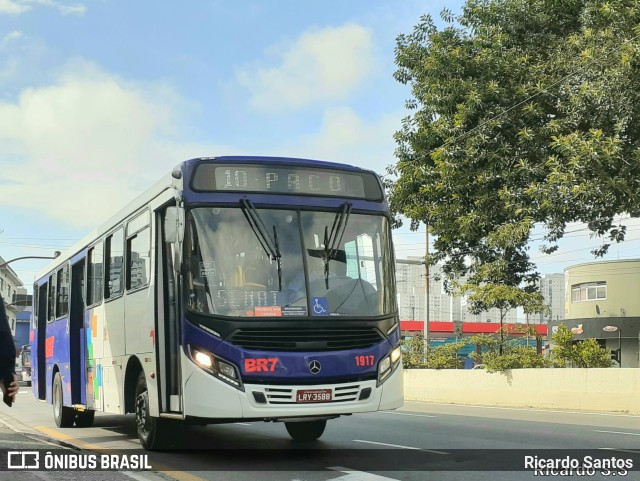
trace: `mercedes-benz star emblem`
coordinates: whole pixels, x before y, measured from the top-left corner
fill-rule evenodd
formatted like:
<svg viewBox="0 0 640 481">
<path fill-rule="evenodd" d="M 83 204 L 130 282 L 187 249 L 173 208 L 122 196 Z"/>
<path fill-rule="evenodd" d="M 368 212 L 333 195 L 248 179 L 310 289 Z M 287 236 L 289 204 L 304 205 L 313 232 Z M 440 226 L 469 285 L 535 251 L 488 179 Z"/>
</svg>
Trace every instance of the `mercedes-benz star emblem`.
<svg viewBox="0 0 640 481">
<path fill-rule="evenodd" d="M 314 360 L 309 363 L 309 369 L 310 373 L 315 374 L 316 374 L 320 373 L 321 369 L 321 364 L 318 360 Z"/>
</svg>

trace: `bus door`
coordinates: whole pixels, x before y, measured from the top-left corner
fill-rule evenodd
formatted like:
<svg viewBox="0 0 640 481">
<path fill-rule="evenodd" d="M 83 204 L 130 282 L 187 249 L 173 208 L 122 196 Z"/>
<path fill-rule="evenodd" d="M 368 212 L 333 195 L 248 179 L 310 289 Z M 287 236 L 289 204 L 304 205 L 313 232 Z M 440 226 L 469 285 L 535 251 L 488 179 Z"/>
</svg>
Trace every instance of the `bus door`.
<svg viewBox="0 0 640 481">
<path fill-rule="evenodd" d="M 161 412 L 168 412 L 177 413 L 182 411 L 181 392 L 180 346 L 179 285 L 179 276 L 174 267 L 177 244 L 173 239 L 175 235 L 168 226 L 175 226 L 178 208 L 169 206 L 165 211 L 158 215 L 156 224 L 158 233 L 156 246 L 158 282 L 156 287 L 158 306 L 156 320 L 156 344 L 159 375 L 159 393 Z"/>
<path fill-rule="evenodd" d="M 36 398 L 42 400 L 46 400 L 46 373 L 47 369 L 46 354 L 46 333 L 48 313 L 48 281 L 37 288 L 36 315 L 36 319 L 34 339 L 34 347 L 32 347 L 32 376 L 38 376 L 32 383 L 32 389 Z"/>
<path fill-rule="evenodd" d="M 72 266 L 71 279 L 71 298 L 69 318 L 70 356 L 71 396 L 72 404 L 86 404 L 85 381 L 84 376 L 85 370 L 84 368 L 86 341 L 84 334 L 85 301 L 84 294 L 86 292 L 85 285 L 85 272 L 86 260 L 82 259 Z"/>
</svg>

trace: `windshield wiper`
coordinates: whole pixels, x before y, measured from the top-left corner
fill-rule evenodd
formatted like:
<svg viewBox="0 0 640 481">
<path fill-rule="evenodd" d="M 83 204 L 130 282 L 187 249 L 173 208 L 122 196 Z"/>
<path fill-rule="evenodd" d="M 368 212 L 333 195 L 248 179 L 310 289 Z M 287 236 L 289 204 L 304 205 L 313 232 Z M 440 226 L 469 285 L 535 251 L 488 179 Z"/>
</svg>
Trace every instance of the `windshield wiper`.
<svg viewBox="0 0 640 481">
<path fill-rule="evenodd" d="M 279 291 L 282 291 L 282 258 L 279 246 L 277 231 L 275 225 L 273 227 L 273 238 L 269 235 L 268 230 L 258 212 L 252 202 L 247 199 L 240 199 L 243 213 L 261 246 L 272 261 L 276 261 L 278 270 Z"/>
<path fill-rule="evenodd" d="M 338 248 L 340 246 L 348 221 L 351 211 L 352 206 L 349 202 L 342 205 L 342 210 L 336 213 L 330 234 L 328 230 L 328 226 L 325 226 L 324 241 L 324 254 L 323 258 L 324 262 L 324 272 L 326 289 L 329 289 L 329 263 L 331 259 L 336 259 L 339 251 Z"/>
</svg>

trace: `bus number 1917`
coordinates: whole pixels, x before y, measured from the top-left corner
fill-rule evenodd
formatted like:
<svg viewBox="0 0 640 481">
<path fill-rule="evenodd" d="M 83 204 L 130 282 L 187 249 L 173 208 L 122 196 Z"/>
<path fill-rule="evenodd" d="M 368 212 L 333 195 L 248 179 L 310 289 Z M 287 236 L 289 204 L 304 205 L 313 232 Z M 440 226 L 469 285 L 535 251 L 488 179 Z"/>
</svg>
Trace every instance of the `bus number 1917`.
<svg viewBox="0 0 640 481">
<path fill-rule="evenodd" d="M 369 366 L 373 366 L 374 364 L 375 356 L 371 355 L 361 355 L 355 357 L 356 364 L 358 367 Z"/>
</svg>

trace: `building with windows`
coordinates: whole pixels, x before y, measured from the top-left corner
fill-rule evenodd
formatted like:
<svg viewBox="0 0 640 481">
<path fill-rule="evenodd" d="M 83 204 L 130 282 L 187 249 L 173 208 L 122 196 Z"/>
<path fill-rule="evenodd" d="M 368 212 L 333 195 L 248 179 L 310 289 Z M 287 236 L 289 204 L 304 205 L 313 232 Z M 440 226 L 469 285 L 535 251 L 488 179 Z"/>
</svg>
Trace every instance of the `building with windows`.
<svg viewBox="0 0 640 481">
<path fill-rule="evenodd" d="M 425 289 L 426 272 L 422 257 L 408 257 L 406 261 L 397 260 L 396 277 L 399 312 L 401 320 L 424 320 L 426 316 Z M 449 295 L 445 289 L 440 265 L 429 266 L 429 321 L 462 321 L 461 298 Z"/>
<path fill-rule="evenodd" d="M 541 276 L 538 285 L 547 305 L 550 307 L 550 314 L 537 314 L 529 316 L 529 321 L 540 323 L 547 322 L 551 320 L 560 321 L 565 319 L 565 276 L 562 272 L 555 274 L 549 274 Z"/>
<path fill-rule="evenodd" d="M 17 315 L 22 309 L 16 302 L 19 289 L 22 285 L 22 282 L 10 266 L 4 265 L 6 266 L 0 267 L 0 294 L 3 298 L 8 319 L 12 334 L 15 336 L 16 331 Z M 0 265 L 5 264 L 5 260 L 0 256 Z"/>
<path fill-rule="evenodd" d="M 549 325 L 549 337 L 557 330 L 557 326 L 563 323 L 572 330 L 576 341 L 592 338 L 596 339 L 601 346 L 614 352 L 621 348 L 621 367 L 640 367 L 639 351 L 640 321 L 640 297 L 637 293 L 640 289 L 640 259 L 595 262 L 576 265 L 565 269 L 565 320 L 552 319 Z"/>
</svg>

